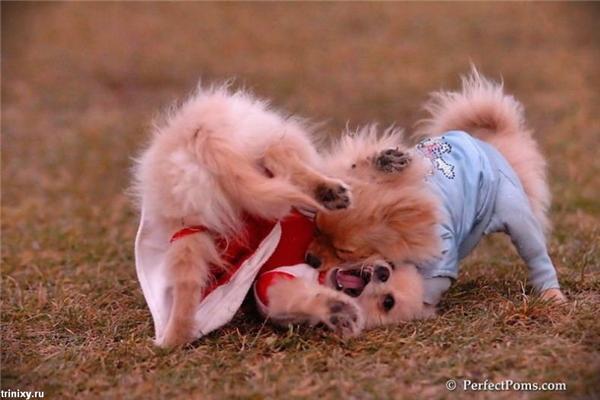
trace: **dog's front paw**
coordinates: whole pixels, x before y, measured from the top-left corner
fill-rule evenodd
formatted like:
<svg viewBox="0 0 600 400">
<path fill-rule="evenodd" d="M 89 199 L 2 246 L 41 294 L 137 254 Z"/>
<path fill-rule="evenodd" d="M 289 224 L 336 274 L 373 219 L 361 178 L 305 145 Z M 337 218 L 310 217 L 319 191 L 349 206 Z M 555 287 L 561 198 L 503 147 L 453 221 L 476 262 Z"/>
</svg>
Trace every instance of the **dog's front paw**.
<svg viewBox="0 0 600 400">
<path fill-rule="evenodd" d="M 374 164 L 376 169 L 383 172 L 388 173 L 392 173 L 399 172 L 406 168 L 411 162 L 411 157 L 409 153 L 401 151 L 397 149 L 390 149 L 380 152 L 374 159 Z"/>
<path fill-rule="evenodd" d="M 437 317 L 437 311 L 436 306 L 424 303 L 422 311 L 419 316 L 418 314 L 417 317 L 419 319 L 431 319 Z"/>
<path fill-rule="evenodd" d="M 564 295 L 559 288 L 552 288 L 546 290 L 541 293 L 541 297 L 542 299 L 557 303 L 566 303 L 567 301 L 566 297 Z"/>
<path fill-rule="evenodd" d="M 327 302 L 327 312 L 323 322 L 331 329 L 337 333 L 345 337 L 350 337 L 358 335 L 362 330 L 364 326 L 364 323 L 361 311 L 354 303 L 336 299 L 332 299 Z"/>
<path fill-rule="evenodd" d="M 332 180 L 330 183 L 323 183 L 317 186 L 314 193 L 316 200 L 329 210 L 334 210 L 345 209 L 349 207 L 351 203 L 351 198 L 349 189 L 345 184 L 339 181 Z"/>
</svg>

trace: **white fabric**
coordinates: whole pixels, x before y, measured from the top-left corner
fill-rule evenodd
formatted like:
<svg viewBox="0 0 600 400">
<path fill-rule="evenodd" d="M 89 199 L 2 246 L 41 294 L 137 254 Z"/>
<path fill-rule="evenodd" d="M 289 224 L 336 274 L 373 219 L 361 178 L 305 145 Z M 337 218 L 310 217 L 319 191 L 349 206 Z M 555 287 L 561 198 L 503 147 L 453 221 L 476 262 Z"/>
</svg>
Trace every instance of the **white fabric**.
<svg viewBox="0 0 600 400">
<path fill-rule="evenodd" d="M 165 257 L 169 246 L 172 233 L 158 221 L 146 215 L 142 209 L 141 218 L 135 242 L 135 253 L 137 276 L 153 319 L 156 344 L 161 344 L 168 319 L 172 300 L 171 291 L 165 271 Z M 239 308 L 261 268 L 274 252 L 281 237 L 281 227 L 278 222 L 271 232 L 261 243 L 253 255 L 247 259 L 233 275 L 227 283 L 218 287 L 202 300 L 195 313 L 196 331 L 196 339 L 224 325 L 232 319 Z"/>
</svg>

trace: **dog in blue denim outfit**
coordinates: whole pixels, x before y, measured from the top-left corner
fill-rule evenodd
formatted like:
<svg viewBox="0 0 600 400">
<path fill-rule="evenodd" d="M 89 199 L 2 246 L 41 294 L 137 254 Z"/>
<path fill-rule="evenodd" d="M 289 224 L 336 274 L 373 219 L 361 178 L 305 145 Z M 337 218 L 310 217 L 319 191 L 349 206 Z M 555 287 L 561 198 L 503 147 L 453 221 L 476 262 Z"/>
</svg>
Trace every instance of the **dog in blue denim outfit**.
<svg viewBox="0 0 600 400">
<path fill-rule="evenodd" d="M 463 89 L 458 92 L 436 92 L 424 107 L 432 116 L 422 124 L 420 131 L 424 138 L 412 149 L 403 148 L 397 131 L 375 136 L 371 129 L 344 137 L 330 154 L 330 173 L 346 180 L 353 188 L 354 204 L 352 208 L 335 213 L 317 215 L 318 237 L 308 251 L 309 258 L 322 269 L 343 268 L 374 256 L 387 260 L 391 265 L 416 264 L 422 278 L 424 304 L 434 307 L 458 275 L 460 260 L 467 256 L 485 235 L 496 232 L 503 232 L 509 235 L 519 254 L 528 265 L 528 283 L 544 298 L 560 301 L 566 300 L 560 289 L 555 268 L 548 254 L 545 237 L 549 229 L 547 214 L 550 203 L 550 196 L 545 173 L 545 162 L 531 133 L 525 126 L 522 105 L 511 96 L 504 93 L 502 85 L 489 81 L 473 69 L 471 74 L 463 78 Z M 375 323 L 367 325 L 398 323 L 392 316 L 396 297 L 403 295 L 394 288 L 391 269 L 389 279 L 382 280 L 363 272 L 353 274 L 362 278 L 362 284 L 353 278 L 351 289 L 338 284 L 338 289 L 354 296 Z"/>
</svg>

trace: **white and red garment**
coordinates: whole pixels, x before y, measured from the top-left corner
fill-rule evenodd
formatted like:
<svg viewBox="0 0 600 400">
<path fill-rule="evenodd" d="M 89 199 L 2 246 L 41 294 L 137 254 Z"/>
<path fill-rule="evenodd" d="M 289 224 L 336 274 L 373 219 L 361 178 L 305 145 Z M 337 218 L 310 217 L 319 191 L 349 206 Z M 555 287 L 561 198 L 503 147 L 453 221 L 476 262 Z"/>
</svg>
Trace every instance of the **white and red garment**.
<svg viewBox="0 0 600 400">
<path fill-rule="evenodd" d="M 318 282 L 321 280 L 318 272 L 304 263 L 305 253 L 313 238 L 315 227 L 312 219 L 294 211 L 282 220 L 275 222 L 249 217 L 245 217 L 245 230 L 236 239 L 227 241 L 215 235 L 216 244 L 222 249 L 221 255 L 232 267 L 227 271 L 217 268 L 211 269 L 215 282 L 204 290 L 194 317 L 196 324 L 196 339 L 201 337 L 229 322 L 238 310 L 253 283 L 257 281 L 254 291 L 259 309 L 263 315 L 267 314 L 268 300 L 267 291 L 270 286 L 279 279 L 291 279 L 300 278 Z M 135 245 L 136 268 L 141 287 L 153 319 L 157 344 L 161 345 L 172 302 L 171 290 L 166 274 L 165 256 L 171 242 L 187 235 L 207 231 L 202 227 L 187 227 L 176 232 L 169 231 L 156 220 L 145 214 L 142 209 L 140 225 L 137 234 Z"/>
</svg>

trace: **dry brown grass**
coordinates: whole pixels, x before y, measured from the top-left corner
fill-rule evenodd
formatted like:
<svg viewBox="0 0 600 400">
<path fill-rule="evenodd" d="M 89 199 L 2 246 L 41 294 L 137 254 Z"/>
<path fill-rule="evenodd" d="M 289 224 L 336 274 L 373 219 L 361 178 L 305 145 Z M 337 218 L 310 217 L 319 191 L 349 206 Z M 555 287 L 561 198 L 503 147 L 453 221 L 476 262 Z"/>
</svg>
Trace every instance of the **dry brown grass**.
<svg viewBox="0 0 600 400">
<path fill-rule="evenodd" d="M 423 398 L 461 395 L 445 391 L 444 382 L 451 377 L 458 378 L 568 383 L 568 393 L 483 393 L 482 397 L 600 397 L 600 272 L 599 227 L 600 207 L 599 38 L 597 32 L 599 8 L 596 4 L 381 4 L 192 4 L 186 3 L 2 4 L 2 274 L 1 279 L 2 389 L 45 390 L 48 398 L 318 398 Z M 504 240 L 486 241 L 463 266 L 462 276 L 446 298 L 440 318 L 372 332 L 345 343 L 318 329 L 275 330 L 246 309 L 232 324 L 181 352 L 164 352 L 150 345 L 151 321 L 135 277 L 132 248 L 137 218 L 125 195 L 131 158 L 144 140 L 149 122 L 155 112 L 192 88 L 199 76 L 208 81 L 233 77 L 291 111 L 328 122 L 327 129 L 338 133 L 349 119 L 351 126 L 373 121 L 410 127 L 419 118 L 418 107 L 428 91 L 441 87 L 457 87 L 457 74 L 466 71 L 471 60 L 491 77 L 503 76 L 507 87 L 527 105 L 528 117 L 549 157 L 554 203 L 552 218 L 556 228 L 549 246 L 571 303 L 559 310 L 523 295 L 524 268 Z"/>
</svg>

